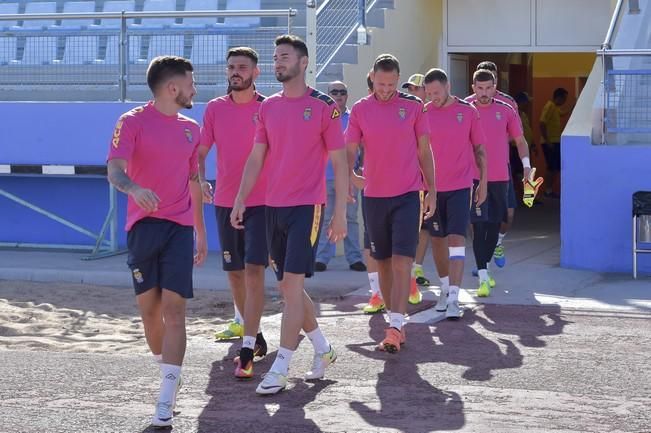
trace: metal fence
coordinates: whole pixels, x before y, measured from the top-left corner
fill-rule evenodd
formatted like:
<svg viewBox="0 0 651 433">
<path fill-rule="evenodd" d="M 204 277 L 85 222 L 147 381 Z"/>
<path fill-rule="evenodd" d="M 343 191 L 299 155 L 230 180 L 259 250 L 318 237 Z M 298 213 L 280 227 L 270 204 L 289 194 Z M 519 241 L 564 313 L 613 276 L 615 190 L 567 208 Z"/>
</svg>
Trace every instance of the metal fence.
<svg viewBox="0 0 651 433">
<path fill-rule="evenodd" d="M 615 69 L 616 62 L 606 62 L 607 66 L 612 66 L 611 70 L 607 67 L 604 77 L 604 121 L 606 134 L 620 133 L 629 134 L 651 134 L 651 50 L 647 56 L 626 57 L 626 59 L 639 66 L 648 66 L 645 68 Z"/>
<path fill-rule="evenodd" d="M 168 54 L 186 57 L 194 63 L 198 92 L 197 101 L 205 101 L 225 92 L 227 85 L 224 72 L 226 51 L 231 47 L 244 45 L 254 47 L 260 55 L 261 74 L 257 81 L 258 87 L 271 94 L 279 89 L 279 83 L 275 80 L 272 62 L 273 40 L 277 35 L 292 32 L 292 17 L 296 15 L 296 9 L 283 10 L 229 11 L 192 11 L 26 14 L 0 15 L 0 29 L 4 22 L 22 22 L 31 24 L 6 28 L 0 32 L 0 90 L 5 100 L 145 100 L 150 96 L 146 85 L 145 72 L 149 61 L 156 56 Z M 275 25 L 268 25 L 271 17 Z M 262 26 L 262 18 L 268 19 Z"/>
<path fill-rule="evenodd" d="M 366 44 L 366 36 L 365 17 L 375 4 L 377 0 L 325 0 L 316 11 L 316 27 L 318 31 L 316 35 L 317 53 L 316 59 L 317 79 L 332 60 L 353 34 L 359 31 L 361 40 L 356 43 Z"/>
</svg>

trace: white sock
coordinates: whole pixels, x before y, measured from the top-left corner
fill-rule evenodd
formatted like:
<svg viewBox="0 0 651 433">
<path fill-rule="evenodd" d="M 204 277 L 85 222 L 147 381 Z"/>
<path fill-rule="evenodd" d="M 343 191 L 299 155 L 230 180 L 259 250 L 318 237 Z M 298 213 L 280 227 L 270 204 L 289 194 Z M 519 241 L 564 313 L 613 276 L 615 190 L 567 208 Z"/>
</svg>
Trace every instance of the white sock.
<svg viewBox="0 0 651 433">
<path fill-rule="evenodd" d="M 294 351 L 281 347 L 279 347 L 276 358 L 270 369 L 272 371 L 282 374 L 286 376 L 287 375 L 292 356 Z"/>
<path fill-rule="evenodd" d="M 255 336 L 243 336 L 242 348 L 248 348 L 252 350 L 253 350 L 255 346 L 256 338 Z"/>
<path fill-rule="evenodd" d="M 486 269 L 480 269 L 479 271 L 478 269 L 478 274 L 480 283 L 484 281 L 488 281 L 489 277 L 488 276 L 488 270 Z"/>
<path fill-rule="evenodd" d="M 244 322 L 243 317 L 241 314 L 241 313 L 235 303 L 234 304 L 234 321 L 240 324 L 243 324 Z"/>
<path fill-rule="evenodd" d="M 317 353 L 326 353 L 330 351 L 330 344 L 327 339 L 321 331 L 319 327 L 318 327 L 312 331 L 306 333 L 312 344 L 314 348 Z"/>
<path fill-rule="evenodd" d="M 412 266 L 412 268 L 411 272 L 412 278 L 415 278 L 416 274 L 416 270 L 422 270 L 422 264 L 418 264 L 414 262 Z"/>
<path fill-rule="evenodd" d="M 441 282 L 441 290 L 447 292 L 449 289 L 449 276 L 445 277 L 441 277 L 439 278 Z"/>
<path fill-rule="evenodd" d="M 155 362 L 159 364 L 163 363 L 162 362 L 162 354 L 152 354 L 152 356 Z"/>
<path fill-rule="evenodd" d="M 502 242 L 504 238 L 506 235 L 506 233 L 499 233 L 498 238 L 497 246 L 503 245 L 502 244 Z"/>
<path fill-rule="evenodd" d="M 373 295 L 378 295 L 382 297 L 380 290 L 379 281 L 379 276 L 378 272 L 371 272 L 373 273 L 368 273 L 368 277 L 371 289 L 372 296 Z"/>
<path fill-rule="evenodd" d="M 453 302 L 458 301 L 459 290 L 459 286 L 450 286 L 449 289 L 447 301 L 449 303 Z"/>
<path fill-rule="evenodd" d="M 159 398 L 159 402 L 164 402 L 171 404 L 174 400 L 177 389 L 177 386 L 180 379 L 181 371 L 181 366 L 162 363 L 160 364 L 161 376 L 161 384 Z"/>
<path fill-rule="evenodd" d="M 404 314 L 400 313 L 390 313 L 390 321 L 389 326 L 395 328 L 399 330 L 401 330 L 402 327 L 404 322 L 405 317 Z"/>
</svg>

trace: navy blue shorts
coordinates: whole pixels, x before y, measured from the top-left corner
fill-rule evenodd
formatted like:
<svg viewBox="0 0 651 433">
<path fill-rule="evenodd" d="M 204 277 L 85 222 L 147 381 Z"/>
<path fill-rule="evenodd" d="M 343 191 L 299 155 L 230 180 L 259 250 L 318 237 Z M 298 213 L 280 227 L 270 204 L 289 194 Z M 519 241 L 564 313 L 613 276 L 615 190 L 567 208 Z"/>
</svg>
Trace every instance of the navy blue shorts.
<svg viewBox="0 0 651 433">
<path fill-rule="evenodd" d="M 266 237 L 270 255 L 272 260 L 271 264 L 278 280 L 282 280 L 285 272 L 297 274 L 304 274 L 307 278 L 313 275 L 320 232 L 323 219 L 323 205 L 304 205 L 289 207 L 266 207 Z"/>
<path fill-rule="evenodd" d="M 443 238 L 449 235 L 459 235 L 465 237 L 470 218 L 471 196 L 471 188 L 467 188 L 459 190 L 440 192 L 437 193 L 437 206 L 435 214 L 431 219 L 427 221 L 428 228 L 431 236 Z"/>
<path fill-rule="evenodd" d="M 192 226 L 184 226 L 168 220 L 147 217 L 138 221 L 127 234 L 128 257 L 127 262 L 132 274 L 135 293 L 139 295 L 153 288 L 158 288 L 170 290 L 185 298 L 193 298 L 192 276 L 194 253 L 194 231 Z"/>
<path fill-rule="evenodd" d="M 504 221 L 507 215 L 508 187 L 508 181 L 489 182 L 487 186 L 487 196 L 486 200 L 480 207 L 472 206 L 471 211 L 471 223 L 483 222 L 500 223 Z M 479 182 L 475 180 L 474 188 L 476 189 Z"/>
<path fill-rule="evenodd" d="M 377 260 L 384 260 L 390 258 L 394 255 L 398 255 L 415 258 L 421 223 L 422 207 L 421 192 L 413 191 L 399 196 L 386 198 L 366 197 L 364 203 L 370 244 L 371 256 Z"/>
<path fill-rule="evenodd" d="M 245 264 L 260 265 L 265 266 L 268 262 L 268 252 L 266 240 L 265 219 L 265 206 L 256 206 L 245 209 L 243 222 L 244 230 L 235 229 L 230 222 L 231 208 L 215 206 L 217 225 L 222 252 L 223 271 L 239 271 L 245 269 Z"/>
<path fill-rule="evenodd" d="M 363 231 L 364 229 L 363 238 L 363 243 L 364 249 L 370 250 L 371 246 L 370 239 L 368 233 L 367 222 L 364 202 L 365 202 L 363 191 L 360 195 L 361 199 L 362 211 L 363 222 L 364 226 Z"/>
<path fill-rule="evenodd" d="M 515 209 L 517 206 L 516 191 L 515 193 L 513 177 L 511 176 L 510 176 L 508 184 L 507 199 L 507 205 L 508 209 Z"/>
</svg>

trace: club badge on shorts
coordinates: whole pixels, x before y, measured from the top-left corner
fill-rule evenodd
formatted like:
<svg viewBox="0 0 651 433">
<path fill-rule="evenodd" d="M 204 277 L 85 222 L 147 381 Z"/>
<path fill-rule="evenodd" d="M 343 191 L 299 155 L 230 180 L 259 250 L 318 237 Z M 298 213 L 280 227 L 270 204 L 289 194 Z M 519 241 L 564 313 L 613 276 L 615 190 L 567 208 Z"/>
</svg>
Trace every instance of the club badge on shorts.
<svg viewBox="0 0 651 433">
<path fill-rule="evenodd" d="M 304 121 L 308 121 L 311 119 L 312 115 L 312 111 L 311 107 L 307 107 L 304 109 L 303 116 Z"/>
<path fill-rule="evenodd" d="M 138 283 L 141 284 L 144 282 L 144 279 L 142 274 L 138 267 L 132 270 L 134 280 Z"/>
<path fill-rule="evenodd" d="M 229 251 L 224 251 L 223 254 L 224 262 L 228 264 L 230 264 L 232 261 L 232 257 Z"/>
</svg>

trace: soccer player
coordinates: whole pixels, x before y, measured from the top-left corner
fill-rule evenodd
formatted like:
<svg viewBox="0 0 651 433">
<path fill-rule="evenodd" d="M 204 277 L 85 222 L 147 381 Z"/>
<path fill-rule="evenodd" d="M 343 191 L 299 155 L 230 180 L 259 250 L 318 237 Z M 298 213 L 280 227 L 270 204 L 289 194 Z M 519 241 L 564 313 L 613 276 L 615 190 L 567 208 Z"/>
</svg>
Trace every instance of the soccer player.
<svg viewBox="0 0 651 433">
<path fill-rule="evenodd" d="M 515 141 L 524 169 L 524 177 L 528 178 L 531 168 L 527 143 L 523 136 L 522 126 L 516 112 L 508 105 L 493 98 L 495 83 L 495 77 L 490 70 L 478 70 L 473 75 L 473 89 L 477 98 L 471 103 L 479 110 L 480 122 L 486 138 L 487 168 L 488 185 L 486 202 L 480 206 L 474 206 L 471 216 L 473 223 L 473 245 L 478 271 L 479 283 L 478 296 L 489 296 L 491 288 L 495 286 L 495 281 L 488 273 L 487 264 L 491 258 L 498 240 L 499 230 L 507 211 L 507 203 L 508 185 L 510 176 L 508 164 L 509 160 L 509 138 Z"/>
<path fill-rule="evenodd" d="M 260 394 L 273 394 L 285 389 L 291 358 L 298 345 L 298 337 L 302 327 L 315 348 L 312 369 L 305 374 L 306 379 L 318 379 L 323 377 L 327 366 L 336 360 L 337 354 L 317 325 L 314 305 L 304 289 L 304 278 L 313 275 L 316 251 L 322 219 L 322 209 L 326 199 L 324 168 L 329 157 L 332 162 L 335 175 L 335 208 L 327 229 L 333 242 L 343 239 L 346 234 L 346 203 L 348 195 L 347 164 L 340 119 L 341 114 L 336 104 L 329 96 L 307 86 L 305 80 L 305 73 L 308 63 L 307 45 L 295 35 L 282 35 L 275 39 L 274 63 L 276 79 L 282 83 L 284 90 L 267 98 L 260 107 L 254 147 L 247 161 L 238 194 L 233 207 L 231 222 L 236 228 L 241 228 L 246 208 L 245 203 L 253 188 L 265 161 L 268 166 L 266 200 L 266 221 L 267 243 L 284 302 L 279 351 L 275 361 L 255 391 Z"/>
<path fill-rule="evenodd" d="M 465 237 L 469 221 L 472 190 L 475 167 L 479 169 L 479 184 L 473 199 L 475 206 L 481 206 L 486 198 L 487 187 L 486 168 L 486 155 L 483 144 L 486 140 L 480 123 L 478 110 L 472 105 L 450 94 L 450 86 L 447 74 L 442 69 L 432 69 L 425 75 L 425 84 L 427 95 L 430 100 L 426 105 L 426 115 L 429 121 L 431 144 L 435 160 L 437 195 L 436 213 L 426 222 L 432 236 L 433 253 L 434 259 L 441 283 L 441 292 L 435 310 L 446 313 L 446 318 L 458 319 L 461 314 L 458 299 L 459 290 L 462 280 L 465 256 Z"/>
<path fill-rule="evenodd" d="M 147 71 L 147 83 L 155 98 L 146 105 L 137 107 L 122 115 L 116 124 L 108 156 L 108 180 L 120 191 L 128 195 L 127 222 L 128 265 L 132 274 L 138 307 L 142 318 L 147 343 L 160 368 L 161 383 L 159 396 L 152 422 L 153 426 L 170 426 L 181 380 L 181 369 L 186 347 L 185 310 L 186 300 L 193 297 L 192 275 L 193 263 L 199 265 L 204 261 L 207 249 L 201 187 L 199 182 L 197 149 L 200 137 L 200 126 L 193 120 L 179 113 L 181 109 L 192 107 L 192 100 L 196 93 L 192 65 L 187 59 L 171 56 L 165 56 L 152 59 Z M 196 256 L 194 251 L 196 234 Z"/>
<path fill-rule="evenodd" d="M 370 253 L 370 243 L 365 213 L 363 204 L 364 198 L 363 190 L 360 195 L 362 202 L 362 211 L 364 226 L 364 255 L 367 265 L 369 282 L 371 290 L 371 295 L 367 304 L 362 308 L 364 313 L 371 314 L 382 313 L 385 309 L 385 305 L 380 288 L 377 263 Z M 358 166 L 354 168 L 357 174 L 361 176 L 363 172 L 363 161 L 364 152 L 363 143 L 361 143 L 359 162 Z M 373 72 L 372 69 L 367 73 L 366 79 L 368 94 L 373 95 L 373 82 L 371 78 Z"/>
<path fill-rule="evenodd" d="M 239 378 L 250 378 L 253 374 L 253 358 L 266 356 L 267 344 L 259 329 L 264 303 L 264 273 L 268 258 L 265 227 L 265 195 L 266 183 L 265 174 L 261 175 L 245 202 L 247 208 L 243 219 L 244 230 L 237 230 L 230 223 L 230 216 L 247 158 L 252 149 L 259 107 L 265 98 L 254 90 L 254 83 L 259 74 L 257 52 L 249 47 L 236 47 L 228 50 L 226 72 L 231 93 L 212 100 L 206 105 L 199 149 L 200 176 L 205 180 L 205 159 L 213 143 L 217 149 L 217 176 L 214 200 L 219 238 L 223 253 L 222 262 L 223 268 L 227 273 L 234 300 L 238 310 L 244 313 L 244 334 L 239 358 L 236 358 L 235 376 Z M 211 185 L 203 181 L 204 198 L 210 200 L 212 196 Z M 232 323 L 227 330 L 218 333 L 217 338 L 227 336 L 232 329 Z"/>
<path fill-rule="evenodd" d="M 505 250 L 503 245 L 503 241 L 514 220 L 515 209 L 517 205 L 516 195 L 514 186 L 513 177 L 509 174 L 509 180 L 507 196 L 507 213 L 505 218 L 500 227 L 500 232 L 498 238 L 498 242 L 493 255 L 493 260 L 498 267 L 504 267 L 506 263 Z M 498 72 L 496 64 L 490 61 L 482 61 L 477 66 L 476 70 L 484 69 L 492 72 L 495 77 L 496 84 L 494 89 L 495 91 L 493 98 L 507 104 L 514 109 L 519 119 L 519 108 L 517 103 L 513 97 L 501 91 L 497 90 Z M 475 94 L 474 94 L 466 98 L 466 101 L 471 102 L 477 99 Z M 509 167 L 510 174 L 512 169 Z"/>
<path fill-rule="evenodd" d="M 422 301 L 422 295 L 416 286 L 429 286 L 430 282 L 425 276 L 423 270 L 423 264 L 430 241 L 430 234 L 426 227 L 424 219 L 419 236 L 419 240 L 415 258 L 412 268 L 412 283 L 410 290 L 409 302 L 416 305 Z M 425 76 L 418 73 L 410 76 L 407 82 L 402 84 L 401 88 L 405 90 L 410 94 L 419 98 L 425 103 L 426 99 L 425 85 L 424 80 Z"/>
<path fill-rule="evenodd" d="M 351 169 L 351 180 L 360 188 L 364 188 L 364 204 L 371 247 L 371 254 L 377 260 L 380 280 L 380 286 L 389 314 L 390 322 L 379 348 L 393 353 L 399 351 L 401 343 L 405 341 L 404 324 L 410 286 L 411 270 L 417 246 L 422 212 L 421 207 L 422 171 L 429 192 L 424 199 L 427 219 L 435 210 L 436 196 L 433 159 L 429 141 L 429 129 L 422 101 L 417 97 L 397 91 L 400 68 L 397 58 L 389 54 L 381 54 L 374 62 L 372 79 L 375 93 L 362 99 L 353 105 L 346 135 L 349 166 L 355 159 L 360 142 L 364 142 L 364 177 L 359 176 Z"/>
<path fill-rule="evenodd" d="M 365 272 L 367 268 L 363 261 L 359 242 L 358 203 L 359 192 L 353 187 L 351 191 L 351 199 L 348 203 L 346 211 L 347 223 L 347 235 L 343 242 L 345 257 L 352 271 Z M 328 93 L 336 103 L 341 114 L 342 134 L 348 124 L 349 112 L 347 105 L 348 91 L 346 84 L 340 81 L 335 81 L 328 84 Z M 322 231 L 320 237 L 317 253 L 315 268 L 317 272 L 325 271 L 330 260 L 335 255 L 336 245 L 328 240 L 327 232 Z M 327 203 L 325 209 L 325 221 L 331 219 L 335 196 L 334 173 L 330 160 L 327 165 L 326 172 Z"/>
</svg>

